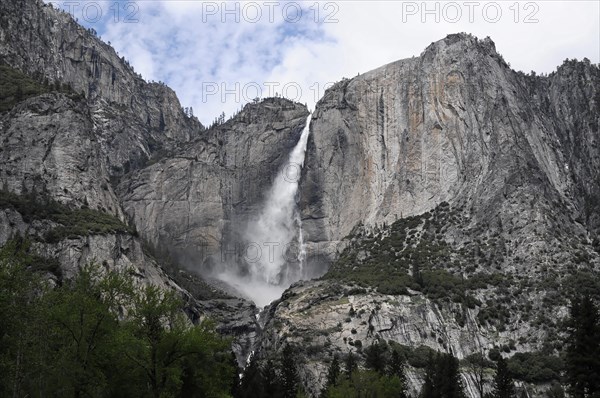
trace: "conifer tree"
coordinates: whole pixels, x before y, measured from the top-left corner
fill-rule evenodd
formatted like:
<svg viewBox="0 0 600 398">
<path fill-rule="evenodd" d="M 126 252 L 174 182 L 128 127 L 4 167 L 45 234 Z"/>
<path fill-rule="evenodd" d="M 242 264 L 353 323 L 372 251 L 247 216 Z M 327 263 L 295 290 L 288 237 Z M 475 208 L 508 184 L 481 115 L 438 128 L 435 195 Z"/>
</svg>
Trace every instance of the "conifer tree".
<svg viewBox="0 0 600 398">
<path fill-rule="evenodd" d="M 293 349 L 290 345 L 286 345 L 283 350 L 282 355 L 281 383 L 282 391 L 282 398 L 296 398 L 297 392 L 298 392 L 299 380 L 296 361 L 294 356 L 295 354 Z"/>
<path fill-rule="evenodd" d="M 262 378 L 264 386 L 263 387 L 265 397 L 277 397 L 281 396 L 281 386 L 282 382 L 280 376 L 277 371 L 276 367 L 273 361 L 270 358 L 264 365 L 261 370 Z"/>
<path fill-rule="evenodd" d="M 425 381 L 421 393 L 421 398 L 464 398 L 464 393 L 459 368 L 458 360 L 452 354 L 438 354 L 432 357 L 431 355 L 426 371 Z"/>
<path fill-rule="evenodd" d="M 371 369 L 379 373 L 384 374 L 387 364 L 387 346 L 385 342 L 377 342 L 368 347 L 365 351 L 366 356 L 365 363 L 366 367 Z"/>
<path fill-rule="evenodd" d="M 398 377 L 398 378 L 402 384 L 403 389 L 402 394 L 399 398 L 406 398 L 406 377 L 404 367 L 405 366 L 404 361 L 398 350 L 394 349 L 392 351 L 390 360 L 387 368 L 387 372 L 388 376 L 393 377 Z"/>
<path fill-rule="evenodd" d="M 516 395 L 513 378 L 508 369 L 506 360 L 504 358 L 500 357 L 497 362 L 497 366 L 496 375 L 494 381 L 493 398 L 515 398 Z"/>
<path fill-rule="evenodd" d="M 252 354 L 246 367 L 244 370 L 240 385 L 240 389 L 239 398 L 253 398 L 262 397 L 263 387 L 264 383 L 262 378 L 262 374 L 256 358 L 254 354 Z"/>
<path fill-rule="evenodd" d="M 351 378 L 352 374 L 357 368 L 358 367 L 356 359 L 354 354 L 350 351 L 347 357 L 346 356 L 345 367 L 345 374 L 348 380 Z"/>
<path fill-rule="evenodd" d="M 327 376 L 326 383 L 321 394 L 322 397 L 325 397 L 329 388 L 336 386 L 339 378 L 340 372 L 340 365 L 338 355 L 334 354 L 332 361 L 329 367 Z"/>
<path fill-rule="evenodd" d="M 570 394 L 575 398 L 600 397 L 600 326 L 598 309 L 589 295 L 581 297 L 576 297 L 572 302 L 568 324 L 568 333 L 566 359 L 567 382 Z"/>
</svg>

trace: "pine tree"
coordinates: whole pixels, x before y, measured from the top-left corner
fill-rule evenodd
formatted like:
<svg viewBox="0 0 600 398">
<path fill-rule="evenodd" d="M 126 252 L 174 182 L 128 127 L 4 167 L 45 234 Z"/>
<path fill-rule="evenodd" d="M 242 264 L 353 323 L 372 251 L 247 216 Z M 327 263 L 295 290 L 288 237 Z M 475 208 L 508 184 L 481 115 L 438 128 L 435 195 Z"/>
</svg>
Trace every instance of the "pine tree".
<svg viewBox="0 0 600 398">
<path fill-rule="evenodd" d="M 327 384 L 330 385 L 336 385 L 340 374 L 340 365 L 338 356 L 335 354 L 329 368 L 327 378 Z"/>
<path fill-rule="evenodd" d="M 421 398 L 464 398 L 464 394 L 461 379 L 458 360 L 450 354 L 438 354 L 430 358 L 426 371 L 425 381 L 421 393 Z"/>
<path fill-rule="evenodd" d="M 570 310 L 570 319 L 568 323 L 568 332 L 566 362 L 567 383 L 569 387 L 569 391 L 572 396 L 578 398 L 596 397 L 600 396 L 600 325 L 598 309 L 589 295 L 574 298 Z"/>
<path fill-rule="evenodd" d="M 385 371 L 387 363 L 387 347 L 385 342 L 377 342 L 368 347 L 365 351 L 366 357 L 365 363 L 366 367 L 371 369 L 381 374 Z"/>
<path fill-rule="evenodd" d="M 262 397 L 263 385 L 264 385 L 261 372 L 255 355 L 252 354 L 246 367 L 244 370 L 240 385 L 240 398 L 251 398 Z"/>
<path fill-rule="evenodd" d="M 240 369 L 235 355 L 232 350 L 230 354 L 230 360 L 229 360 L 231 367 L 235 370 L 232 375 L 231 388 L 231 396 L 235 398 L 240 398 L 241 394 L 240 375 L 239 377 Z"/>
<path fill-rule="evenodd" d="M 497 362 L 497 366 L 496 375 L 494 381 L 493 398 L 515 398 L 516 395 L 513 378 L 508 369 L 506 360 L 503 358 L 501 356 Z"/>
<path fill-rule="evenodd" d="M 337 386 L 338 379 L 340 374 L 340 365 L 338 356 L 335 354 L 329 367 L 327 376 L 326 383 L 321 393 L 321 397 L 325 397 L 329 388 Z"/>
<path fill-rule="evenodd" d="M 264 365 L 261 370 L 263 385 L 264 397 L 277 397 L 281 396 L 281 386 L 282 382 L 274 363 L 270 358 Z"/>
<path fill-rule="evenodd" d="M 430 355 L 427 363 L 425 375 L 424 380 L 421 390 L 420 395 L 421 398 L 430 398 L 435 396 L 434 394 L 435 388 L 436 364 L 435 357 L 432 355 Z"/>
<path fill-rule="evenodd" d="M 387 368 L 387 372 L 388 376 L 392 377 L 397 376 L 402 384 L 403 390 L 401 395 L 399 398 L 406 398 L 406 377 L 404 369 L 404 361 L 397 349 L 393 349 L 391 354 L 391 358 Z"/>
<path fill-rule="evenodd" d="M 483 354 L 479 352 L 480 353 L 474 353 L 466 357 L 466 362 L 467 368 L 472 375 L 475 387 L 476 387 L 480 397 L 483 398 L 485 394 L 484 393 L 486 382 L 486 369 L 492 367 L 493 365 Z"/>
<path fill-rule="evenodd" d="M 345 372 L 347 379 L 351 379 L 352 373 L 356 370 L 358 366 L 354 354 L 350 351 L 347 357 L 346 356 L 345 367 Z"/>
<path fill-rule="evenodd" d="M 298 391 L 299 379 L 296 362 L 295 361 L 295 354 L 293 349 L 290 345 L 286 345 L 283 350 L 282 357 L 282 368 L 281 372 L 282 396 L 284 398 L 296 398 L 297 393 Z"/>
</svg>

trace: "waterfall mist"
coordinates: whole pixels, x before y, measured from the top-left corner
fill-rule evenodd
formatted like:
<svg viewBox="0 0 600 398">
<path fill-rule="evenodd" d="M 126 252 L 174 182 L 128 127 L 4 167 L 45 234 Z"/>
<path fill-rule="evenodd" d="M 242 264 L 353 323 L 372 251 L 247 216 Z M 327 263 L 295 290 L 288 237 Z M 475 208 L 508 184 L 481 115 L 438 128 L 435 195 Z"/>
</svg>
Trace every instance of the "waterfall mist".
<svg viewBox="0 0 600 398">
<path fill-rule="evenodd" d="M 242 254 L 245 272 L 241 272 L 240 267 L 228 267 L 215 276 L 262 307 L 279 298 L 285 289 L 295 282 L 304 278 L 303 268 L 306 258 L 301 219 L 297 205 L 297 193 L 307 145 L 311 116 L 309 115 L 298 142 L 290 154 L 287 161 L 278 173 L 268 193 L 259 214 L 249 222 L 242 236 L 244 249 Z"/>
</svg>

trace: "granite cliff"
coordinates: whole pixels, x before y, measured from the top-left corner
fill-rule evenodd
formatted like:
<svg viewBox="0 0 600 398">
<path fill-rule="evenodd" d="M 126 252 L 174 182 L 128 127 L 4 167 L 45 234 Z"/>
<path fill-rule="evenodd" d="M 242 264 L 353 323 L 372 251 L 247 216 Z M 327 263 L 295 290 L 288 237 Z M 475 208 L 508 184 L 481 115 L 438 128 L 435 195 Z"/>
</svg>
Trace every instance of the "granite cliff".
<svg viewBox="0 0 600 398">
<path fill-rule="evenodd" d="M 278 97 L 249 104 L 227 121 L 207 129 L 183 111 L 175 93 L 163 84 L 145 82 L 113 49 L 66 14 L 36 0 L 22 0 L 0 3 L 0 63 L 4 70 L 30 78 L 37 89 L 23 98 L 7 96 L 11 106 L 0 114 L 0 245 L 16 234 L 31 236 L 40 255 L 56 259 L 61 267 L 49 271 L 50 279 L 70 278 L 83 264 L 93 260 L 109 268 L 132 270 L 140 284 L 154 284 L 180 292 L 192 321 L 208 316 L 216 319 L 221 332 L 235 336 L 234 348 L 241 364 L 252 349 L 266 359 L 290 343 L 300 348 L 301 377 L 309 392 L 317 393 L 324 382 L 327 364 L 334 353 L 363 352 L 364 347 L 381 340 L 404 346 L 412 355 L 428 348 L 452 353 L 463 360 L 473 353 L 501 352 L 506 358 L 525 353 L 545 364 L 539 373 L 522 373 L 520 382 L 531 395 L 540 395 L 557 378 L 550 365 L 561 351 L 560 340 L 569 294 L 577 288 L 598 292 L 600 175 L 600 69 L 588 61 L 566 61 L 547 77 L 513 71 L 496 51 L 493 41 L 464 34 L 450 35 L 426 48 L 420 56 L 401 60 L 333 85 L 318 103 L 313 114 L 298 201 L 310 265 L 330 268 L 322 279 L 296 283 L 257 317 L 257 307 L 206 283 L 197 273 L 221 267 L 223 252 L 239 259 L 242 227 L 258 212 L 273 181 L 300 136 L 308 114 L 306 107 Z M 415 359 L 409 371 L 410 389 L 417 392 L 424 373 Z M 469 396 L 479 396 L 472 373 L 465 364 L 462 372 Z"/>
<path fill-rule="evenodd" d="M 454 34 L 430 45 L 419 57 L 401 60 L 339 83 L 327 91 L 313 114 L 306 165 L 301 186 L 300 205 L 310 258 L 332 264 L 322 281 L 297 283 L 266 311 L 261 346 L 266 354 L 289 342 L 305 348 L 303 379 L 308 386 L 323 385 L 326 375 L 326 365 L 336 353 L 340 356 L 384 340 L 415 349 L 425 347 L 452 353 L 463 361 L 471 354 L 502 352 L 507 356 L 547 358 L 532 366 L 547 370 L 546 374 L 519 374 L 530 394 L 539 395 L 559 375 L 544 363 L 559 354 L 568 297 L 575 291 L 598 292 L 599 241 L 597 215 L 599 178 L 600 69 L 588 61 L 567 60 L 547 77 L 513 71 L 496 51 L 490 38 L 481 40 L 466 34 Z M 463 380 L 471 396 L 478 396 L 474 377 L 464 362 Z M 417 393 L 423 374 L 416 364 L 410 377 L 412 392 Z"/>
</svg>

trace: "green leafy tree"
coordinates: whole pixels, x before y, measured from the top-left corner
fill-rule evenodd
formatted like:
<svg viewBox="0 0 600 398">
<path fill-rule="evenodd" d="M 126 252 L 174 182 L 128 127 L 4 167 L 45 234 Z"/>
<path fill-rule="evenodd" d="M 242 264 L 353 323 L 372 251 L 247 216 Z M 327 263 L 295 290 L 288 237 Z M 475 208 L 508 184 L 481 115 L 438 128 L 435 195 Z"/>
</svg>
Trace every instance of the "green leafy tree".
<svg viewBox="0 0 600 398">
<path fill-rule="evenodd" d="M 42 358 L 46 341 L 44 337 L 46 327 L 43 320 L 44 312 L 41 307 L 41 295 L 45 289 L 40 278 L 30 270 L 38 260 L 29 253 L 30 243 L 25 239 L 18 237 L 7 242 L 0 251 L 0 373 L 0 396 L 23 396 L 32 391 L 28 387 L 33 380 L 40 381 Z"/>
<path fill-rule="evenodd" d="M 120 308 L 132 298 L 132 288 L 129 280 L 114 272 L 102 275 L 99 267 L 92 264 L 81 269 L 74 279 L 65 282 L 62 288 L 53 290 L 46 295 L 45 300 L 49 318 L 49 339 L 53 354 L 51 358 L 52 369 L 49 373 L 49 383 L 55 388 L 75 397 L 100 395 L 106 388 L 107 380 L 103 370 L 111 365 L 107 361 L 118 332 L 119 323 L 117 314 Z"/>
<path fill-rule="evenodd" d="M 141 370 L 148 385 L 148 395 L 157 398 L 164 394 L 174 393 L 179 386 L 183 370 L 180 362 L 188 353 L 188 348 L 186 340 L 186 327 L 185 322 L 179 310 L 181 303 L 173 293 L 165 292 L 154 286 L 147 286 L 136 298 L 130 321 L 126 325 L 129 333 L 124 334 L 123 346 L 127 348 L 125 352 L 126 357 L 135 364 Z"/>
<path fill-rule="evenodd" d="M 261 368 L 262 378 L 264 386 L 263 387 L 265 397 L 279 397 L 283 394 L 282 387 L 282 382 L 280 374 L 277 369 L 275 364 L 273 360 L 269 359 Z"/>
<path fill-rule="evenodd" d="M 337 386 L 330 387 L 325 396 L 327 398 L 353 398 L 376 397 L 392 397 L 396 398 L 402 396 L 404 387 L 398 377 L 392 376 L 382 375 L 371 370 L 354 370 L 350 379 L 342 379 Z"/>
<path fill-rule="evenodd" d="M 567 380 L 570 394 L 576 398 L 600 397 L 600 325 L 598 309 L 589 295 L 573 298 L 570 310 L 570 319 L 568 323 L 568 333 L 566 355 L 566 368 Z"/>
<path fill-rule="evenodd" d="M 53 283 L 48 280 L 49 271 L 55 273 L 55 262 L 35 254 L 28 239 L 14 238 L 0 250 L 0 385 L 0 396 L 121 397 L 134 398 L 178 396 L 205 398 L 230 397 L 236 382 L 236 366 L 232 359 L 229 340 L 219 337 L 211 323 L 206 321 L 194 327 L 183 315 L 181 301 L 171 292 L 165 292 L 155 287 L 144 288 L 141 293 L 136 293 L 131 277 L 124 273 L 109 271 L 93 264 L 84 267 L 71 279 Z"/>
<path fill-rule="evenodd" d="M 183 372 L 181 382 L 180 396 L 192 398 L 217 397 L 224 397 L 229 396 L 234 387 L 234 377 L 237 372 L 237 368 L 231 361 L 230 341 L 218 335 L 212 322 L 206 320 L 199 325 L 187 328 L 180 337 L 182 341 L 179 356 L 183 359 L 179 362 Z"/>
</svg>

